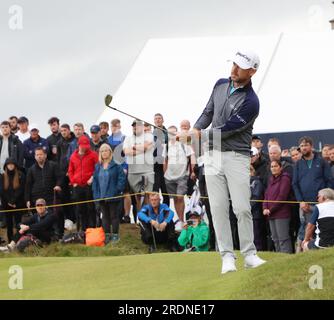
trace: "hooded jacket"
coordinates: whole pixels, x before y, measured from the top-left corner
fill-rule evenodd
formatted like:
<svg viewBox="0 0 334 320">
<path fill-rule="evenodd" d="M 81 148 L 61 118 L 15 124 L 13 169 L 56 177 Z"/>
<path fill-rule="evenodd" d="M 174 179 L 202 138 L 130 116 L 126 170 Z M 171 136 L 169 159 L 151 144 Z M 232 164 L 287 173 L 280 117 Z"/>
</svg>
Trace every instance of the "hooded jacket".
<svg viewBox="0 0 334 320">
<path fill-rule="evenodd" d="M 19 174 L 19 186 L 15 191 L 13 187 L 14 176 L 14 172 L 10 172 L 8 171 L 9 182 L 9 186 L 8 190 L 4 190 L 4 175 L 5 174 L 1 175 L 1 186 L 0 190 L 2 190 L 1 195 L 2 203 L 7 207 L 8 203 L 15 204 L 16 208 L 20 208 L 24 207 L 24 198 L 25 180 L 25 176 L 23 172 L 21 172 L 15 159 L 10 159 L 10 158 L 6 160 L 4 167 L 5 168 L 8 163 L 13 163 L 18 170 Z"/>
<path fill-rule="evenodd" d="M 209 249 L 209 235 L 210 233 L 209 228 L 205 222 L 201 221 L 198 226 L 194 227 L 192 226 L 188 226 L 187 229 L 183 229 L 181 232 L 180 236 L 178 238 L 178 242 L 181 246 L 185 247 L 189 246 L 190 247 L 194 247 L 197 249 L 194 251 L 208 251 Z"/>
<path fill-rule="evenodd" d="M 108 179 L 106 182 L 102 179 L 100 179 L 100 173 L 104 172 L 103 166 L 99 163 L 96 164 L 94 173 L 94 177 L 92 186 L 93 194 L 94 199 L 108 198 L 118 196 L 122 194 L 125 188 L 126 182 L 126 177 L 122 167 L 123 166 L 116 164 L 113 159 L 109 164 L 107 169 L 107 173 Z M 119 201 L 122 199 L 118 199 L 110 200 L 111 201 Z M 103 194 L 102 190 L 106 190 Z"/>
<path fill-rule="evenodd" d="M 287 201 L 291 200 L 291 193 L 292 189 L 291 184 L 291 179 L 290 175 L 286 172 L 282 172 L 279 176 L 276 177 L 272 176 L 269 181 L 269 184 L 265 192 L 264 200 Z M 291 212 L 292 208 L 291 204 L 282 203 L 276 202 L 264 202 L 263 209 L 269 209 L 270 211 L 269 219 L 285 219 L 291 217 Z"/>
<path fill-rule="evenodd" d="M 72 155 L 69 163 L 68 174 L 71 185 L 77 184 L 77 185 L 82 187 L 87 185 L 87 181 L 92 177 L 95 169 L 95 165 L 97 164 L 98 160 L 98 155 L 92 150 L 88 149 L 84 155 L 80 156 L 79 154 L 79 150 L 76 150 Z"/>
</svg>

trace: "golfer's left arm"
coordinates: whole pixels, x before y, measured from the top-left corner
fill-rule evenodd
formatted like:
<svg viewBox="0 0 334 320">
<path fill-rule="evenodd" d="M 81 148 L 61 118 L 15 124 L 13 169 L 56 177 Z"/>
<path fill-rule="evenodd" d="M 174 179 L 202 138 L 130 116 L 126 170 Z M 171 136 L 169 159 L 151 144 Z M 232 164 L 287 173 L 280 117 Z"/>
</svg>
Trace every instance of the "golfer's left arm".
<svg viewBox="0 0 334 320">
<path fill-rule="evenodd" d="M 259 103 L 258 99 L 250 98 L 246 98 L 242 104 L 238 112 L 232 115 L 223 125 L 204 131 L 206 137 L 209 137 L 209 134 L 215 132 L 219 132 L 221 139 L 226 139 L 232 135 L 236 133 L 241 132 L 247 129 L 251 125 L 252 125 L 259 113 Z M 204 125 L 208 124 L 203 120 L 201 116 L 198 120 L 194 126 L 194 130 L 198 132 L 197 133 L 199 136 L 199 131 L 208 127 Z"/>
</svg>

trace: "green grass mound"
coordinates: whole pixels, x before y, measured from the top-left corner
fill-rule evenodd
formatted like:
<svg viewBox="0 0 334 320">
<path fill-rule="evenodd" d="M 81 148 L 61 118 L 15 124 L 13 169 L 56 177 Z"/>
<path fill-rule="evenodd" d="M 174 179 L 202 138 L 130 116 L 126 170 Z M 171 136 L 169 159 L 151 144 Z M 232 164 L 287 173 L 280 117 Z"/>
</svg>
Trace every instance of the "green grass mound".
<svg viewBox="0 0 334 320">
<path fill-rule="evenodd" d="M 113 256 L 135 255 L 148 253 L 148 246 L 143 243 L 140 238 L 140 230 L 138 226 L 134 224 L 122 224 L 120 227 L 120 241 L 114 244 L 110 244 L 104 247 L 89 247 L 85 245 L 75 244 L 67 244 L 53 243 L 42 248 L 30 247 L 26 249 L 24 253 L 15 252 L 11 253 L 0 253 L 0 257 L 30 257 L 34 256 L 49 257 L 80 257 Z M 158 251 L 163 252 L 167 250 L 162 246 L 158 246 Z"/>
<path fill-rule="evenodd" d="M 334 249 L 330 249 L 295 255 L 288 255 L 273 253 L 259 253 L 268 263 L 256 269 L 248 270 L 243 269 L 243 258 L 238 254 L 237 267 L 239 271 L 224 275 L 220 275 L 221 263 L 220 256 L 216 252 L 192 253 L 162 253 L 113 257 L 69 257 L 65 258 L 53 257 L 13 257 L 0 259 L 0 299 L 187 299 L 191 300 L 202 299 L 334 299 L 333 262 Z M 8 290 L 9 268 L 13 265 L 20 265 L 23 270 L 23 290 Z M 308 272 L 311 265 L 319 265 L 323 271 L 323 289 L 317 290 L 309 289 L 309 279 L 314 275 Z"/>
</svg>

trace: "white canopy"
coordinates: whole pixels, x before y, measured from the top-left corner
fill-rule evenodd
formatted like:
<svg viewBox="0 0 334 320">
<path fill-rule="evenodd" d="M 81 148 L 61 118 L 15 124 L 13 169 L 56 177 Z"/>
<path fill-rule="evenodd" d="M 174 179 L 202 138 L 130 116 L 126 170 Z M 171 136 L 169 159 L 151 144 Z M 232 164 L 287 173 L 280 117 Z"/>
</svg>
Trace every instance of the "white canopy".
<svg viewBox="0 0 334 320">
<path fill-rule="evenodd" d="M 334 32 L 323 33 L 287 34 L 269 36 L 171 39 L 155 39 L 149 40 L 114 97 L 112 106 L 152 123 L 153 115 L 158 112 L 164 115 L 166 127 L 173 124 L 179 126 L 180 120 L 189 119 L 193 125 L 201 113 L 208 100 L 215 82 L 220 78 L 225 78 L 230 75 L 231 63 L 226 61 L 240 48 L 248 48 L 257 52 L 261 60 L 260 68 L 253 78 L 253 85 L 260 98 L 260 115 L 255 124 L 254 132 L 261 133 L 329 129 L 333 127 L 333 112 L 331 108 L 334 101 Z M 114 118 L 121 119 L 123 133 L 131 133 L 131 119 L 107 108 L 100 117 L 99 121 L 109 121 Z"/>
</svg>

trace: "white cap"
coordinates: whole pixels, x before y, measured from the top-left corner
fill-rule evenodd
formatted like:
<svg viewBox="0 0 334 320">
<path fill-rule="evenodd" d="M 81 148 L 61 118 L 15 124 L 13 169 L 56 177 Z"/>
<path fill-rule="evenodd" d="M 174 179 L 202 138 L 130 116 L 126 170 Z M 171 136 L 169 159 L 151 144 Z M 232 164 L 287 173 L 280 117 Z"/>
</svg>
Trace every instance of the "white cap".
<svg viewBox="0 0 334 320">
<path fill-rule="evenodd" d="M 39 126 L 35 123 L 33 123 L 29 125 L 29 131 L 32 131 L 34 129 L 39 131 Z"/>
<path fill-rule="evenodd" d="M 251 156 L 255 156 L 259 154 L 259 151 L 256 147 L 252 147 L 251 150 Z"/>
<path fill-rule="evenodd" d="M 260 60 L 257 54 L 252 51 L 246 50 L 241 50 L 237 51 L 233 58 L 228 61 L 232 61 L 235 63 L 242 69 L 249 69 L 251 68 L 256 70 L 258 69 L 260 64 Z"/>
</svg>

